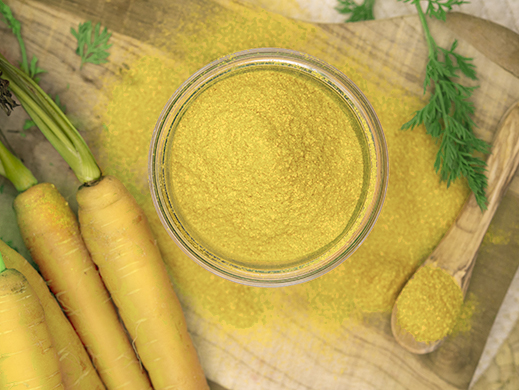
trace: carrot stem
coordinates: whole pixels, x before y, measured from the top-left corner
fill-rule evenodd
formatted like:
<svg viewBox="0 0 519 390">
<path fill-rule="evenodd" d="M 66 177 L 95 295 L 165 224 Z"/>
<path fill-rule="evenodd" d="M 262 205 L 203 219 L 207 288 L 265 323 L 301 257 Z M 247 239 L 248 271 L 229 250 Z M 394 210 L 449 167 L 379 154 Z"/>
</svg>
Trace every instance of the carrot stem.
<svg viewBox="0 0 519 390">
<path fill-rule="evenodd" d="M 94 181 L 101 177 L 101 171 L 92 153 L 77 130 L 53 100 L 25 73 L 12 65 L 0 53 L 0 70 L 3 78 L 9 81 L 9 87 L 41 131 L 61 155 L 71 168 L 82 183 Z"/>
<path fill-rule="evenodd" d="M 3 169 L 3 174 L 1 171 L 0 173 L 8 179 L 15 187 L 19 192 L 23 192 L 34 185 L 38 183 L 37 179 L 33 175 L 31 171 L 15 156 L 10 152 L 4 144 L 0 141 L 0 164 Z"/>
</svg>

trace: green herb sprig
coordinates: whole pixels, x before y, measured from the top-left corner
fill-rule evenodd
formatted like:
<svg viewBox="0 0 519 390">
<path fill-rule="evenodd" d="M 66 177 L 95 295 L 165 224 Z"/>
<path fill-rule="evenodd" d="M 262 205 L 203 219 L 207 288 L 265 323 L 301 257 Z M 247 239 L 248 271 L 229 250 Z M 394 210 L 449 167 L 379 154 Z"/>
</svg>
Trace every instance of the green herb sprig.
<svg viewBox="0 0 519 390">
<path fill-rule="evenodd" d="M 77 32 L 75 29 L 71 28 L 71 32 L 78 41 L 78 45 L 76 52 L 81 58 L 81 63 L 80 68 L 82 68 L 85 63 L 101 64 L 107 62 L 106 58 L 110 55 L 107 50 L 113 45 L 107 43 L 112 34 L 108 32 L 106 27 L 101 31 L 100 23 L 97 23 L 92 32 L 92 25 L 91 21 L 87 21 L 87 22 L 79 24 Z"/>
<path fill-rule="evenodd" d="M 369 20 L 374 20 L 374 14 L 373 10 L 375 2 L 375 0 L 363 0 L 362 4 L 358 4 L 353 0 L 338 0 L 339 5 L 336 8 L 337 11 L 342 14 L 348 14 L 350 15 L 346 22 L 355 22 Z"/>
<path fill-rule="evenodd" d="M 451 11 L 454 6 L 458 6 L 460 5 L 467 4 L 470 2 L 463 0 L 428 0 L 427 7 L 425 13 L 427 15 L 445 21 L 447 12 Z M 408 2 L 412 1 L 415 5 L 419 2 L 416 0 L 404 0 L 404 2 Z"/>
<path fill-rule="evenodd" d="M 37 66 L 38 59 L 34 55 L 30 63 L 27 62 L 27 55 L 24 41 L 21 35 L 21 24 L 14 16 L 10 8 L 0 0 L 0 14 L 3 17 L 4 21 L 13 32 L 17 39 L 19 44 L 22 57 L 22 62 L 20 65 L 20 69 L 26 73 L 32 79 L 38 84 L 40 80 L 36 75 L 47 72 Z M 12 109 L 18 105 L 11 97 L 10 91 L 8 89 L 9 82 L 6 80 L 0 79 L 0 105 L 7 115 L 10 115 Z M 27 119 L 22 127 L 24 131 L 37 125 L 32 119 Z M 58 95 L 56 95 L 54 101 L 59 108 L 64 112 L 66 111 L 66 106 L 61 101 Z M 23 130 L 20 134 L 25 137 Z"/>
<path fill-rule="evenodd" d="M 13 93 L 31 118 L 27 124 L 35 124 L 61 155 L 78 177 L 84 183 L 97 180 L 101 175 L 101 171 L 90 150 L 78 131 L 63 112 L 65 108 L 57 95 L 53 101 L 38 85 L 38 80 L 31 76 L 30 69 L 38 70 L 34 57 L 29 66 L 24 43 L 20 33 L 21 25 L 19 21 L 15 19 L 9 7 L 0 0 L 0 13 L 17 38 L 21 48 L 23 61 L 19 69 L 12 65 L 0 52 L 0 104 L 7 114 L 16 104 L 11 98 L 11 92 Z M 7 175 L 14 170 L 10 166 L 18 166 L 10 159 L 6 159 L 5 148 L 0 147 L 0 173 Z M 99 24 L 94 33 L 94 45 L 98 45 L 100 39 L 106 49 L 112 45 L 105 45 L 111 34 L 107 34 L 106 29 L 99 35 Z M 78 53 L 86 54 L 78 48 Z M 32 181 L 28 175 L 28 182 Z"/>
<path fill-rule="evenodd" d="M 32 79 L 37 83 L 39 83 L 40 79 L 38 75 L 46 72 L 37 65 L 38 60 L 36 56 L 33 56 L 29 64 L 25 43 L 21 34 L 21 24 L 14 16 L 9 6 L 8 6 L 0 0 L 0 14 L 3 18 L 4 23 L 10 28 L 17 39 L 19 45 L 22 58 L 22 62 L 20 64 L 20 69 L 26 73 Z M 13 101 L 7 93 L 9 91 L 1 89 L 1 98 L 0 102 L 3 110 L 9 115 L 14 107 L 19 106 L 15 102 L 13 106 Z M 24 124 L 23 129 L 24 131 L 35 125 L 34 121 L 27 119 Z M 7 83 L 4 87 L 7 88 L 8 82 L 5 80 L 0 80 L 1 85 Z M 21 132 L 21 136 L 25 136 L 25 132 Z"/>
<path fill-rule="evenodd" d="M 19 44 L 22 57 L 22 61 L 20 64 L 20 68 L 34 80 L 38 83 L 40 79 L 36 75 L 46 72 L 46 71 L 38 67 L 37 63 L 38 59 L 34 55 L 29 63 L 26 49 L 25 44 L 21 35 L 21 24 L 13 15 L 11 10 L 9 6 L 8 6 L 0 0 L 0 14 L 2 17 L 5 24 L 10 28 L 17 39 Z"/>
<path fill-rule="evenodd" d="M 427 24 L 426 15 L 437 18 L 444 21 L 447 13 L 453 6 L 467 3 L 459 0 L 429 0 L 425 13 L 421 7 L 418 0 L 402 0 L 412 3 L 416 6 L 428 46 L 429 52 L 424 83 L 424 95 L 428 87 L 432 88 L 430 100 L 424 108 L 416 112 L 414 117 L 402 126 L 402 130 L 411 129 L 423 123 L 428 134 L 437 139 L 440 145 L 434 165 L 435 170 L 439 173 L 440 179 L 449 185 L 458 178 L 465 177 L 472 191 L 481 210 L 485 210 L 487 202 L 485 191 L 487 187 L 486 162 L 474 154 L 479 152 L 485 154 L 489 152 L 489 145 L 484 141 L 476 137 L 473 131 L 475 124 L 471 118 L 474 113 L 474 104 L 469 100 L 476 87 L 466 87 L 454 80 L 459 78 L 458 71 L 470 79 L 477 80 L 473 59 L 456 53 L 457 41 L 453 43 L 450 49 L 444 49 L 438 46 L 432 36 Z"/>
</svg>

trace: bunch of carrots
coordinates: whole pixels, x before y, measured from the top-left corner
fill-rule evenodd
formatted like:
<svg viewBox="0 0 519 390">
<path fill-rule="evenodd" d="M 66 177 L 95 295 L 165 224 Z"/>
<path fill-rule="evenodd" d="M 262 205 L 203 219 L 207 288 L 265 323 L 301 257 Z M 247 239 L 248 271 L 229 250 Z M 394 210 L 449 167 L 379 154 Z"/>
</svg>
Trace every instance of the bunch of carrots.
<svg viewBox="0 0 519 390">
<path fill-rule="evenodd" d="M 25 243 L 39 269 L 40 274 L 19 254 L 0 241 L 0 368 L 0 389 L 137 389 L 163 389 L 194 390 L 209 389 L 187 328 L 184 316 L 144 212 L 122 183 L 114 176 L 104 176 L 83 138 L 52 99 L 25 73 L 12 65 L 0 54 L 0 71 L 9 84 L 9 88 L 38 127 L 70 166 L 82 184 L 77 192 L 78 217 L 70 208 L 55 186 L 49 183 L 39 183 L 22 162 L 0 143 L 0 172 L 11 181 L 19 192 L 14 203 L 19 228 Z"/>
</svg>

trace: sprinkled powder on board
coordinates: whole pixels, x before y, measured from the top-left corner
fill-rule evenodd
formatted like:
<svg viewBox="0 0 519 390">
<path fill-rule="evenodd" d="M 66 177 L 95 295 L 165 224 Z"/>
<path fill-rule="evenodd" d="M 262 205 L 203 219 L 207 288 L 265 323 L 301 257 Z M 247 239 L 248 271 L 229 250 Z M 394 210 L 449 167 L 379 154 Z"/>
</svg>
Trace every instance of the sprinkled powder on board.
<svg viewBox="0 0 519 390">
<path fill-rule="evenodd" d="M 405 286 L 400 294 L 396 303 L 398 308 L 397 320 L 399 325 L 414 336 L 417 341 L 428 343 L 442 339 L 453 331 L 461 311 L 463 300 L 463 292 L 450 274 L 440 268 L 427 265 L 419 269 Z"/>
<path fill-rule="evenodd" d="M 244 0 L 267 10 L 296 19 L 303 20 L 311 20 L 315 15 L 315 14 L 320 7 L 317 4 L 315 9 L 310 9 L 304 8 L 299 4 L 297 0 L 285 0 L 281 2 L 278 0 Z"/>
<path fill-rule="evenodd" d="M 438 243 L 455 219 L 469 192 L 465 183 L 457 181 L 447 189 L 444 183 L 440 183 L 433 167 L 438 147 L 424 131 L 402 132 L 399 128 L 425 103 L 400 89 L 392 87 L 383 79 L 373 81 L 368 70 L 356 64 L 353 56 L 345 62 L 336 63 L 327 51 L 307 42 L 326 42 L 328 37 L 319 35 L 314 26 L 292 21 L 265 12 L 231 5 L 232 11 L 223 8 L 197 27 L 182 26 L 185 36 L 163 34 L 157 44 L 178 61 L 173 68 L 170 64 L 172 58 L 143 58 L 129 64 L 130 70 L 124 73 L 121 79 L 107 84 L 112 96 L 103 115 L 109 123 L 108 130 L 99 135 L 101 147 L 98 154 L 105 172 L 120 177 L 136 197 L 148 216 L 176 288 L 184 302 L 189 302 L 189 307 L 206 318 L 212 318 L 224 327 L 257 329 L 269 321 L 284 321 L 284 313 L 290 310 L 295 316 L 308 319 L 317 330 L 325 324 L 339 328 L 356 313 L 389 312 L 401 287 Z M 378 115 L 386 136 L 389 151 L 390 173 L 388 190 L 383 209 L 372 232 L 361 247 L 339 267 L 312 281 L 300 285 L 274 289 L 264 289 L 239 285 L 215 276 L 204 270 L 185 255 L 171 240 L 158 218 L 148 193 L 146 154 L 157 117 L 169 98 L 187 76 L 209 62 L 221 56 L 251 47 L 284 47 L 308 52 L 314 56 L 326 59 L 354 81 L 367 96 Z M 146 91 L 154 90 L 159 84 L 163 88 L 154 95 L 147 95 Z M 146 104 L 142 104 L 140 93 L 147 98 Z M 140 150 L 137 157 L 134 151 L 137 146 Z M 296 303 L 288 307 L 287 301 Z"/>
<path fill-rule="evenodd" d="M 180 67 L 176 67 L 172 61 L 165 58 L 160 59 L 155 57 L 141 57 L 128 68 L 122 71 L 123 77 L 116 88 L 111 88 L 111 94 L 110 99 L 103 111 L 103 116 L 105 123 L 105 130 L 96 137 L 89 141 L 99 149 L 108 151 L 100 154 L 100 163 L 106 164 L 108 171 L 115 172 L 123 179 L 127 179 L 125 183 L 133 192 L 140 204 L 149 199 L 146 170 L 150 138 L 150 133 L 163 107 L 172 94 L 171 89 L 180 84 L 185 76 Z"/>
<path fill-rule="evenodd" d="M 331 242 L 348 240 L 351 228 L 357 226 L 361 210 L 375 175 L 369 163 L 367 140 L 351 109 L 330 88 L 299 71 L 287 70 L 257 69 L 238 73 L 211 86 L 198 96 L 183 116 L 176 128 L 164 165 L 169 172 L 166 187 L 171 192 L 183 224 L 198 241 L 218 255 L 247 264 L 267 263 L 274 264 L 291 264 L 322 252 Z"/>
<path fill-rule="evenodd" d="M 451 333 L 451 336 L 455 336 L 459 334 L 465 334 L 469 332 L 472 328 L 472 321 L 475 315 L 478 311 L 479 302 L 474 293 L 468 293 L 466 298 L 462 305 L 456 322 Z"/>
<path fill-rule="evenodd" d="M 491 225 L 485 235 L 483 240 L 482 245 L 487 245 L 491 244 L 498 245 L 505 245 L 509 244 L 511 236 L 511 232 L 502 230 L 503 229 L 498 229 Z"/>
</svg>

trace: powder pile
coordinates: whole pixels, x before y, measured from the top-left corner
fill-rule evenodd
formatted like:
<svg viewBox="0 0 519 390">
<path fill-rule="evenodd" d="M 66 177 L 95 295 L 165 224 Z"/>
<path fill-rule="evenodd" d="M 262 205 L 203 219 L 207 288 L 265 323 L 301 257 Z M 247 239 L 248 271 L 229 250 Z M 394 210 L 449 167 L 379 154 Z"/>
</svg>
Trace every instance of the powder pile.
<svg viewBox="0 0 519 390">
<path fill-rule="evenodd" d="M 365 200 L 371 178 L 366 139 L 351 110 L 328 88 L 299 71 L 275 70 L 268 68 L 242 72 L 217 82 L 196 98 L 182 118 L 175 132 L 165 165 L 170 171 L 168 183 L 179 212 L 191 234 L 198 236 L 201 243 L 219 255 L 246 264 L 293 264 L 323 250 L 330 243 L 348 236 L 348 228 L 353 225 Z"/>
<path fill-rule="evenodd" d="M 338 329 L 356 313 L 390 312 L 399 291 L 420 264 L 432 251 L 455 219 L 469 192 L 465 183 L 457 181 L 448 188 L 439 181 L 433 167 L 438 147 L 423 128 L 404 133 L 400 128 L 425 103 L 388 84 L 383 78 L 374 80 L 370 71 L 357 64 L 354 57 L 345 52 L 348 61 L 335 62 L 327 46 L 321 49 L 318 42 L 328 42 L 329 36 L 321 35 L 313 25 L 291 21 L 255 8 L 238 7 L 231 4 L 228 8 L 213 9 L 206 19 L 194 15 L 197 24 L 181 26 L 184 33 L 158 35 L 156 43 L 169 55 L 162 57 L 145 57 L 130 63 L 120 79 L 105 84 L 111 93 L 111 99 L 102 114 L 108 129 L 98 135 L 102 147 L 97 154 L 106 174 L 114 174 L 121 178 L 138 200 L 148 216 L 176 288 L 184 302 L 201 316 L 230 329 L 244 329 L 248 332 L 264 331 L 266 323 L 273 328 L 278 320 L 285 327 L 284 313 L 290 312 L 299 318 L 307 318 L 318 331 L 325 323 Z M 266 289 L 245 286 L 226 281 L 207 272 L 186 256 L 172 241 L 157 216 L 148 192 L 146 158 L 153 129 L 161 110 L 183 80 L 207 63 L 227 54 L 256 47 L 281 47 L 303 51 L 328 61 L 355 82 L 369 99 L 380 119 L 388 144 L 390 169 L 389 186 L 383 209 L 373 230 L 360 248 L 340 266 L 315 280 L 299 285 L 284 288 Z M 297 306 L 288 306 L 287 302 L 296 302 Z M 175 66 L 171 66 L 171 57 L 175 59 Z"/>
<path fill-rule="evenodd" d="M 459 317 L 463 301 L 463 294 L 460 288 L 451 275 L 441 268 L 429 266 L 424 266 L 418 270 L 411 280 L 407 283 L 399 296 L 396 304 L 398 309 L 397 321 L 400 326 L 414 336 L 417 341 L 428 343 L 440 340 L 452 332 Z"/>
</svg>

